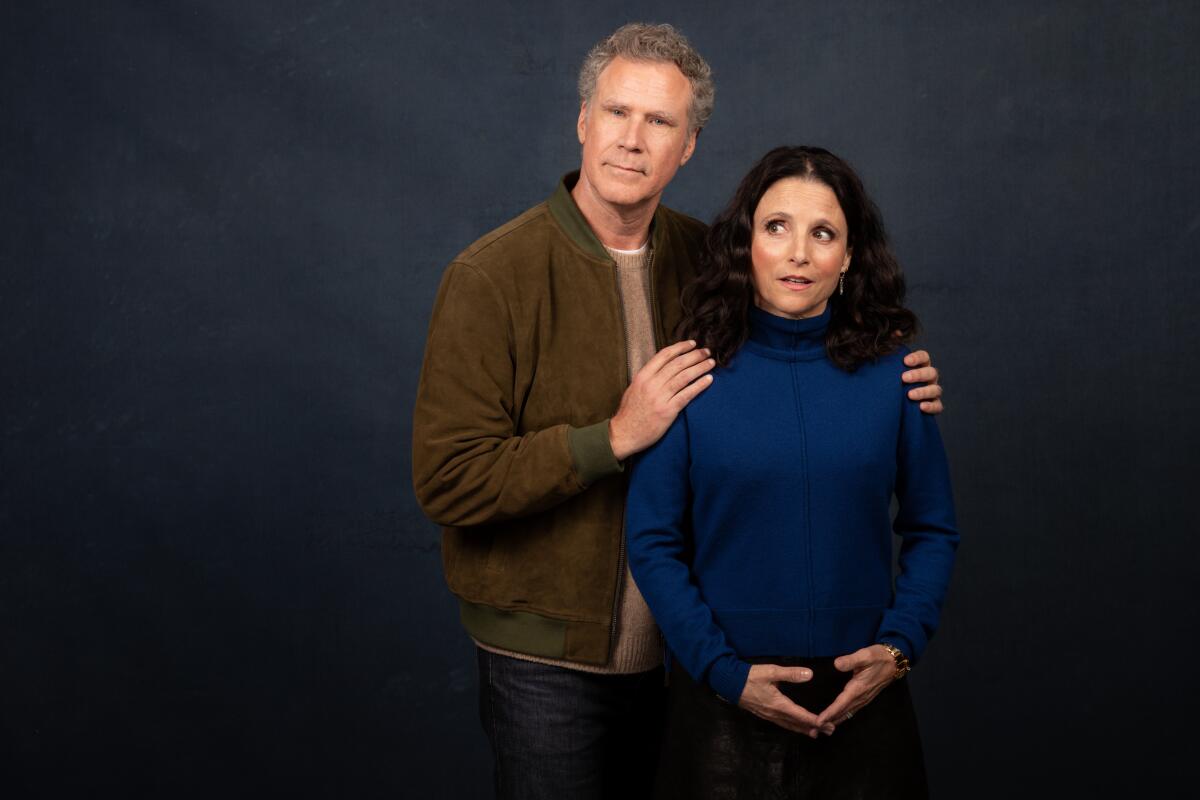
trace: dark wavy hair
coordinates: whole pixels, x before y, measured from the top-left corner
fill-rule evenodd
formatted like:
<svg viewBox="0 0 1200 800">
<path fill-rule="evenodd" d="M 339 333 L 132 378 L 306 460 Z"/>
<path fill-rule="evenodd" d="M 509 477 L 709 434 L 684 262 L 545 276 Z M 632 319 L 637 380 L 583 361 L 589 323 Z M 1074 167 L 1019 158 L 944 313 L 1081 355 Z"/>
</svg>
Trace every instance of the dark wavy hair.
<svg viewBox="0 0 1200 800">
<path fill-rule="evenodd" d="M 683 291 L 683 318 L 677 331 L 679 339 L 694 339 L 711 350 L 718 364 L 726 365 L 749 337 L 749 313 L 754 297 L 751 256 L 754 212 L 766 191 L 781 179 L 796 177 L 825 184 L 833 191 L 847 220 L 851 267 L 845 276 L 845 295 L 833 294 L 829 300 L 831 317 L 826 336 L 826 350 L 831 361 L 848 372 L 913 340 L 919 328 L 916 316 L 903 305 L 906 284 L 898 263 L 889 246 L 879 210 L 866 193 L 858 176 L 846 162 L 824 149 L 804 146 L 774 148 L 759 160 L 741 182 L 732 200 L 709 228 L 698 275 Z"/>
</svg>

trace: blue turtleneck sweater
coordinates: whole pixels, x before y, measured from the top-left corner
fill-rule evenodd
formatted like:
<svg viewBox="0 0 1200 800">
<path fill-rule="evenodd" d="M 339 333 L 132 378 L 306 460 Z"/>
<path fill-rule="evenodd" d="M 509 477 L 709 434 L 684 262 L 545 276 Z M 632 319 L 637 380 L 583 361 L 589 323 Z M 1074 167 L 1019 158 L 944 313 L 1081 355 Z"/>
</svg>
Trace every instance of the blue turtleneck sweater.
<svg viewBox="0 0 1200 800">
<path fill-rule="evenodd" d="M 880 641 L 891 643 L 916 662 L 934 632 L 949 581 L 958 539 L 947 463 L 935 420 L 906 398 L 901 351 L 847 373 L 828 361 L 823 343 L 830 313 L 801 321 L 777 317 L 754 308 L 751 337 L 726 367 L 714 371 L 714 382 L 680 414 L 663 438 L 640 457 L 633 470 L 626 515 L 630 568 L 675 657 L 689 673 L 732 702 L 739 699 L 749 671 L 748 657 L 836 657 Z M 898 578 L 892 575 L 892 530 L 901 538 Z M 890 508 L 894 494 L 900 508 L 893 522 Z"/>
</svg>

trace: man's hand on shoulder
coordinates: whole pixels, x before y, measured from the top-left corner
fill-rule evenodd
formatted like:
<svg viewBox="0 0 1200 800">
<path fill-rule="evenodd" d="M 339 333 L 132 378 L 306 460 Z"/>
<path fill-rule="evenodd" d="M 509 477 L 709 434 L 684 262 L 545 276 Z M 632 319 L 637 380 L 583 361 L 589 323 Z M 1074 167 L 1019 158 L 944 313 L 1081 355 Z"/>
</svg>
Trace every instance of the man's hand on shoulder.
<svg viewBox="0 0 1200 800">
<path fill-rule="evenodd" d="M 938 383 L 940 374 L 932 365 L 930 356 L 927 351 L 919 350 L 904 356 L 904 362 L 910 369 L 902 374 L 902 381 L 907 384 L 925 384 L 911 389 L 907 395 L 910 400 L 919 401 L 921 411 L 930 414 L 940 414 L 944 409 L 942 401 L 942 388 Z"/>
<path fill-rule="evenodd" d="M 609 436 L 614 456 L 619 460 L 623 460 L 655 443 L 664 434 L 680 411 L 713 381 L 709 371 L 716 365 L 709 350 L 697 347 L 695 341 L 689 340 L 663 348 L 638 371 L 623 395 L 618 410 L 609 422 Z"/>
</svg>

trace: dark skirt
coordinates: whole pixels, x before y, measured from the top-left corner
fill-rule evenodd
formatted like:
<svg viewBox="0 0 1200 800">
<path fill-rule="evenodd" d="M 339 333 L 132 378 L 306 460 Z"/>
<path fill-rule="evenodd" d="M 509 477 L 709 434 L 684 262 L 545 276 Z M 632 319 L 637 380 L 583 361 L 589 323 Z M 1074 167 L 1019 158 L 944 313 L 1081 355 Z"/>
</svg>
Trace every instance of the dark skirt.
<svg viewBox="0 0 1200 800">
<path fill-rule="evenodd" d="M 702 800 L 802 798 L 806 800 L 864 798 L 872 800 L 926 798 L 928 794 L 922 752 L 907 679 L 896 680 L 849 720 L 838 725 L 834 734 L 814 740 L 775 725 L 719 698 L 708 686 L 694 682 L 676 662 L 671 672 L 666 736 L 656 784 L 656 798 Z M 835 670 L 832 659 L 755 659 L 751 662 L 811 667 L 815 677 L 804 684 L 780 684 L 781 691 L 799 705 L 818 715 L 843 689 L 851 674 Z"/>
</svg>

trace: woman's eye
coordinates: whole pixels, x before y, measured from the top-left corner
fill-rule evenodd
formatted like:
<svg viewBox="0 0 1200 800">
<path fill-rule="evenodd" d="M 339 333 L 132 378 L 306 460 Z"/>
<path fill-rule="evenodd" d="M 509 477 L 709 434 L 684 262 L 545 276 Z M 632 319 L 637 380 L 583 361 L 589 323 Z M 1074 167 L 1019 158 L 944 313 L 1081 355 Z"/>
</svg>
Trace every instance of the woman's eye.
<svg viewBox="0 0 1200 800">
<path fill-rule="evenodd" d="M 826 229 L 819 229 L 814 232 L 814 236 L 820 241 L 827 242 L 832 241 L 834 237 L 832 232 Z"/>
<path fill-rule="evenodd" d="M 784 226 L 782 222 L 778 220 L 771 220 L 766 223 L 765 228 L 766 231 L 773 234 L 781 232 Z"/>
</svg>

